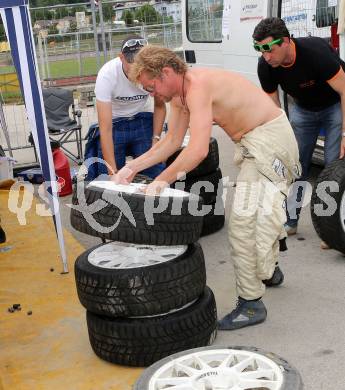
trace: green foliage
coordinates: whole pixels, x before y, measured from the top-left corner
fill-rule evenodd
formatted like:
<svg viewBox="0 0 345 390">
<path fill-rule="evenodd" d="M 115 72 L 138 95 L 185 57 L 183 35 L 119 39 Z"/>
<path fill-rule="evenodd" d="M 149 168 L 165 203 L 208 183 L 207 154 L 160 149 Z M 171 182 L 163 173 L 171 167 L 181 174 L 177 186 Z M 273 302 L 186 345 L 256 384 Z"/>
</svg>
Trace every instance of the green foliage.
<svg viewBox="0 0 345 390">
<path fill-rule="evenodd" d="M 55 26 L 54 24 L 50 26 L 48 30 L 48 33 L 49 35 L 54 34 L 58 34 L 59 32 L 56 26 L 56 24 Z"/>
<path fill-rule="evenodd" d="M 134 21 L 134 17 L 133 13 L 129 10 L 125 10 L 122 15 L 122 17 L 121 19 L 125 21 L 126 25 L 129 26 L 133 25 Z"/>
<path fill-rule="evenodd" d="M 112 20 L 113 12 L 112 5 L 110 4 L 102 4 L 103 15 L 104 21 L 110 21 Z"/>
<path fill-rule="evenodd" d="M 174 23 L 174 20 L 172 16 L 164 16 L 163 18 L 163 22 L 166 23 Z"/>
<path fill-rule="evenodd" d="M 161 23 L 162 21 L 162 16 L 155 10 L 153 6 L 146 4 L 135 11 L 135 19 L 136 19 L 145 24 L 152 24 Z"/>
<path fill-rule="evenodd" d="M 30 8 L 37 7 L 51 6 L 59 4 L 65 4 L 67 5 L 79 3 L 82 1 L 78 0 L 64 0 L 60 1 L 56 0 L 52 1 L 53 0 L 29 0 L 29 4 Z"/>
</svg>

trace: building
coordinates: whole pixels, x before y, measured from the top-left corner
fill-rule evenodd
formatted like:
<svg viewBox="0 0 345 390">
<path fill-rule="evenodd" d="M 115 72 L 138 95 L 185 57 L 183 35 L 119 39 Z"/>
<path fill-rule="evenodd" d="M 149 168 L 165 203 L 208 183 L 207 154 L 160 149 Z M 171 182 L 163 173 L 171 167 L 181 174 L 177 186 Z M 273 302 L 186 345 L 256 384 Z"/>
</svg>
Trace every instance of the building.
<svg viewBox="0 0 345 390">
<path fill-rule="evenodd" d="M 156 2 L 152 4 L 152 5 L 158 13 L 160 13 L 163 17 L 167 17 L 171 16 L 173 18 L 174 22 L 180 22 L 182 17 L 182 13 L 181 2 L 179 1 L 159 1 L 161 2 Z"/>
</svg>

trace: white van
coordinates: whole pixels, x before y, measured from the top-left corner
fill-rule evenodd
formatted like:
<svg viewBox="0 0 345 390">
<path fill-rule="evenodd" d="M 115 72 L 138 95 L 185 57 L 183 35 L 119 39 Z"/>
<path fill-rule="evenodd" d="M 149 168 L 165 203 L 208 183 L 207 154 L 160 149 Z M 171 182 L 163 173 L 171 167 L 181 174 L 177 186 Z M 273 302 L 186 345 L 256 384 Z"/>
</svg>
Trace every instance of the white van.
<svg viewBox="0 0 345 390">
<path fill-rule="evenodd" d="M 336 32 L 339 0 L 182 0 L 182 30 L 184 57 L 187 63 L 192 66 L 220 67 L 238 72 L 258 85 L 260 85 L 257 74 L 257 66 L 259 54 L 253 48 L 253 41 L 252 36 L 255 26 L 264 18 L 272 16 L 280 16 L 285 22 L 290 32 L 294 37 L 309 36 L 318 36 L 327 39 L 336 47 L 338 43 Z M 323 153 L 324 141 L 323 137 L 319 137 L 312 161 L 323 166 Z M 287 111 L 289 100 L 287 96 L 282 94 L 281 98 Z"/>
<path fill-rule="evenodd" d="M 254 51 L 253 47 L 252 32 L 261 19 L 271 16 L 279 16 L 284 19 L 291 34 L 295 37 L 312 35 L 331 40 L 331 25 L 335 23 L 338 10 L 338 4 L 337 0 L 213 0 L 182 0 L 182 32 L 185 61 L 192 66 L 220 67 L 238 72 L 258 84 L 257 71 L 257 63 L 259 54 Z"/>
</svg>

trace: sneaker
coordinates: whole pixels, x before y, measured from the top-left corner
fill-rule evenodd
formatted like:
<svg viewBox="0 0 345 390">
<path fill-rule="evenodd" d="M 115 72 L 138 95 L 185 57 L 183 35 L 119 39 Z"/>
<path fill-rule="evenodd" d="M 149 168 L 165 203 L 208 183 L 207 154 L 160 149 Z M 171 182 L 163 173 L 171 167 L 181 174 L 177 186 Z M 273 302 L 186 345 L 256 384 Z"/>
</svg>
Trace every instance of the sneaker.
<svg viewBox="0 0 345 390">
<path fill-rule="evenodd" d="M 239 296 L 236 307 L 232 312 L 228 314 L 222 319 L 218 321 L 218 330 L 233 330 L 261 323 L 266 319 L 267 315 L 267 311 L 264 304 L 261 299 L 257 301 L 248 301 L 240 297 Z"/>
<path fill-rule="evenodd" d="M 287 222 L 284 226 L 286 232 L 288 236 L 295 235 L 297 232 L 297 225 L 288 225 Z"/>
<path fill-rule="evenodd" d="M 330 249 L 330 247 L 326 242 L 322 240 L 320 244 L 320 248 L 324 250 L 326 250 Z"/>
<path fill-rule="evenodd" d="M 270 279 L 262 280 L 262 281 L 267 287 L 271 287 L 278 286 L 282 284 L 284 280 L 284 275 L 281 270 L 279 266 L 276 266 L 273 274 L 271 278 Z"/>
</svg>

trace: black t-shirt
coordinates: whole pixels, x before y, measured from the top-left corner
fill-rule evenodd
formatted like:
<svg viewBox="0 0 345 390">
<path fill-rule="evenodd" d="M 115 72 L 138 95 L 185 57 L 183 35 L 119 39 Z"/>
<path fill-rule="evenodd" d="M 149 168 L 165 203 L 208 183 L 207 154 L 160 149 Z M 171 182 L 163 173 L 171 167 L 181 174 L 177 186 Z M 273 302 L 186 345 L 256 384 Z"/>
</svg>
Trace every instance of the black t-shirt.
<svg viewBox="0 0 345 390">
<path fill-rule="evenodd" d="M 331 88 L 327 82 L 337 74 L 341 67 L 345 70 L 345 64 L 334 50 L 324 39 L 316 37 L 306 37 L 304 38 L 293 38 L 296 48 L 296 58 L 294 64 L 288 67 L 281 67 L 273 68 L 261 57 L 258 64 L 258 74 L 262 88 L 268 93 L 272 93 L 276 91 L 279 85 L 287 93 L 294 98 L 295 102 L 300 106 L 311 111 L 318 111 L 328 107 L 340 101 L 340 97 L 338 93 Z"/>
</svg>

